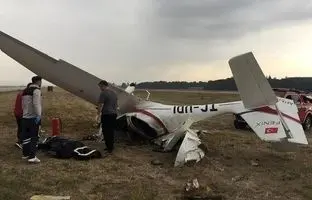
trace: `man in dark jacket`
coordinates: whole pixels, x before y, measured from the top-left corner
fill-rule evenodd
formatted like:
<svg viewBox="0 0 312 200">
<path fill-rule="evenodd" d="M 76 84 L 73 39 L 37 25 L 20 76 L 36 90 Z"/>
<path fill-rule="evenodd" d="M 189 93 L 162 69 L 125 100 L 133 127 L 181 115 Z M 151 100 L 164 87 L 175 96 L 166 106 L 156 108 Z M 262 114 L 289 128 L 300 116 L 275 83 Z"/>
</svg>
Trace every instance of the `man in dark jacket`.
<svg viewBox="0 0 312 200">
<path fill-rule="evenodd" d="M 117 109 L 117 96 L 115 92 L 109 88 L 108 83 L 107 81 L 103 80 L 99 82 L 98 86 L 100 87 L 101 91 L 98 102 L 99 103 L 98 108 L 98 116 L 102 116 L 101 117 L 102 130 L 106 146 L 105 150 L 109 152 L 110 153 L 113 151 L 114 147 L 114 132 L 116 127 Z"/>
<path fill-rule="evenodd" d="M 22 126 L 23 148 L 23 159 L 28 159 L 28 163 L 39 163 L 40 161 L 36 156 L 37 149 L 38 135 L 39 128 L 41 121 L 41 114 L 42 110 L 41 99 L 41 85 L 42 77 L 36 76 L 32 78 L 32 84 L 23 91 L 22 98 L 22 105 L 23 111 Z"/>
</svg>

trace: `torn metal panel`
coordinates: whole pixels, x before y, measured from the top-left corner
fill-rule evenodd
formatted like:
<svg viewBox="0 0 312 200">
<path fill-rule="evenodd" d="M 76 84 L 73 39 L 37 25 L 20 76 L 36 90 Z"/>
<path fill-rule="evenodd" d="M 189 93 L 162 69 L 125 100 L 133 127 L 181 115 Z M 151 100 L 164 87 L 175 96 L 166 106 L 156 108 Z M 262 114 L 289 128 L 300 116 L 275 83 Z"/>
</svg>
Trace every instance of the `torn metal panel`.
<svg viewBox="0 0 312 200">
<path fill-rule="evenodd" d="M 199 146 L 201 143 L 200 139 L 199 138 L 195 132 L 189 129 L 186 133 L 183 141 L 178 152 L 175 162 L 174 166 L 181 166 L 185 164 L 186 162 L 193 161 L 199 162 L 204 156 L 205 154 L 203 150 L 199 148 Z"/>
</svg>

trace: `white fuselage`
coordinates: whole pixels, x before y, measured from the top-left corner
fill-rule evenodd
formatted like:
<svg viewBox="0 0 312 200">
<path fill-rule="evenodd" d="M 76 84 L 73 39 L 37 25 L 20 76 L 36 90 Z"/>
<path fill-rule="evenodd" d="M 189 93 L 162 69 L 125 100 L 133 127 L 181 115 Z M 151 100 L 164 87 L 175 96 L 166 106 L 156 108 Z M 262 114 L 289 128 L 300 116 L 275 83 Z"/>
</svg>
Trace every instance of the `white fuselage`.
<svg viewBox="0 0 312 200">
<path fill-rule="evenodd" d="M 136 107 L 136 111 L 125 114 L 129 117 L 134 117 L 148 124 L 151 128 L 155 130 L 155 134 L 149 135 L 150 138 L 156 138 L 165 135 L 174 133 L 178 134 L 183 133 L 195 122 L 199 121 L 218 115 L 226 113 L 235 113 L 240 112 L 244 110 L 244 106 L 242 101 L 238 101 L 225 103 L 212 104 L 196 105 L 167 105 L 150 101 L 146 101 L 141 103 Z M 132 123 L 132 128 L 136 128 L 134 126 Z M 143 130 L 141 134 L 145 134 Z"/>
</svg>

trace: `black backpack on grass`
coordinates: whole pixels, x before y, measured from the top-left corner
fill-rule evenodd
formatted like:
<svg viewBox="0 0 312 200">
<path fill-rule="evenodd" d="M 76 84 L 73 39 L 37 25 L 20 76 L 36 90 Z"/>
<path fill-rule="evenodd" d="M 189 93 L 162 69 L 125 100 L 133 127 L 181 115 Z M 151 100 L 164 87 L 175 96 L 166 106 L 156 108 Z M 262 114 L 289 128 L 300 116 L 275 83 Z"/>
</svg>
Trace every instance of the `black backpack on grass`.
<svg viewBox="0 0 312 200">
<path fill-rule="evenodd" d="M 40 143 L 38 145 L 38 149 L 45 151 L 50 155 L 57 158 L 67 159 L 72 157 L 79 160 L 87 160 L 95 158 L 100 158 L 102 157 L 101 153 L 97 150 L 95 149 L 91 149 L 87 146 L 85 145 L 81 142 L 58 136 L 52 136 L 54 137 L 49 137 L 44 140 Z"/>
</svg>

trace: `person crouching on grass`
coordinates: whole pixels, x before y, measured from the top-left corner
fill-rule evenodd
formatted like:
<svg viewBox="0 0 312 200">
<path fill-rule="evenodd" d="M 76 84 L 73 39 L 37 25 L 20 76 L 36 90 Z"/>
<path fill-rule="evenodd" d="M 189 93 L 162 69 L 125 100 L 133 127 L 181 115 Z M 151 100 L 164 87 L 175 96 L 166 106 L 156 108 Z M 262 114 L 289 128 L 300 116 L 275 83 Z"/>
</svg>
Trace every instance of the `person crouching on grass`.
<svg viewBox="0 0 312 200">
<path fill-rule="evenodd" d="M 39 127 L 41 123 L 42 102 L 41 95 L 41 86 L 42 78 L 38 76 L 32 77 L 32 84 L 23 91 L 22 98 L 22 103 L 23 113 L 22 124 L 23 152 L 23 159 L 28 159 L 28 163 L 39 163 L 40 161 L 36 156 L 37 149 L 38 135 Z"/>
</svg>

